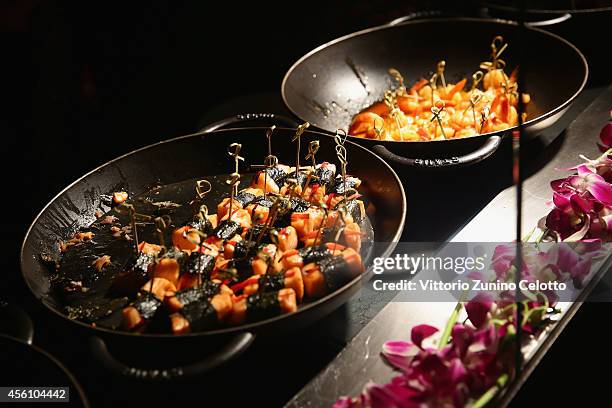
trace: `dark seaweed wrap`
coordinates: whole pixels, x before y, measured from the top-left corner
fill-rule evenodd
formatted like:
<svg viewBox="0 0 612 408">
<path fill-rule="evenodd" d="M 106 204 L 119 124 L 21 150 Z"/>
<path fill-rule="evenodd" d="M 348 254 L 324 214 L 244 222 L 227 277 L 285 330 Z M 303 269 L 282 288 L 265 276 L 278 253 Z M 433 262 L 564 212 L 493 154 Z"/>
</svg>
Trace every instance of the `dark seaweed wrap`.
<svg viewBox="0 0 612 408">
<path fill-rule="evenodd" d="M 270 273 L 261 276 L 258 281 L 259 291 L 263 292 L 267 292 L 278 291 L 285 287 L 284 282 L 284 274 L 280 273 Z"/>
<path fill-rule="evenodd" d="M 205 300 L 210 300 L 214 295 L 218 294 L 220 290 L 221 284 L 217 282 L 207 281 L 202 283 L 202 285 L 196 287 L 184 289 L 176 293 L 176 297 L 179 302 L 185 307 L 193 303 L 199 302 Z"/>
<path fill-rule="evenodd" d="M 319 267 L 325 278 L 325 282 L 328 290 L 328 292 L 334 291 L 349 282 L 355 277 L 346 261 L 342 256 L 335 256 L 333 257 L 326 258 L 318 262 Z"/>
<path fill-rule="evenodd" d="M 194 252 L 190 255 L 187 267 L 188 273 L 201 275 L 203 279 L 207 279 L 210 275 L 214 267 L 215 263 L 215 258 L 211 255 Z"/>
<path fill-rule="evenodd" d="M 251 193 L 245 191 L 241 191 L 243 192 L 239 192 L 235 197 L 235 200 L 239 202 L 243 207 L 243 208 L 250 204 L 258 198 L 257 196 Z"/>
<path fill-rule="evenodd" d="M 361 225 L 365 214 L 363 214 L 360 203 L 361 201 L 357 199 L 353 199 L 346 202 L 346 208 L 347 212 L 351 215 L 353 219 L 357 224 Z M 337 209 L 345 203 L 338 203 L 338 205 L 333 209 Z"/>
<path fill-rule="evenodd" d="M 304 188 L 308 179 L 308 172 L 306 171 L 301 171 L 296 174 L 295 172 L 292 173 L 287 176 L 287 179 L 294 179 L 296 180 L 298 185 L 302 188 Z M 309 183 L 309 185 L 318 184 L 320 184 L 319 178 L 316 175 L 316 170 L 311 177 Z"/>
<path fill-rule="evenodd" d="M 318 263 L 323 260 L 332 256 L 332 253 L 326 246 L 322 245 L 320 246 L 316 246 L 306 247 L 299 249 L 299 253 L 303 260 L 304 265 L 308 264 L 313 262 Z"/>
<path fill-rule="evenodd" d="M 289 200 L 289 205 L 279 212 L 276 219 L 275 225 L 279 227 L 286 227 L 287 225 L 291 225 L 291 215 L 294 213 L 301 213 L 307 211 L 310 206 L 310 203 L 298 197 L 294 197 Z"/>
<path fill-rule="evenodd" d="M 355 189 L 358 184 L 358 179 L 354 177 L 346 175 L 346 182 L 343 182 L 341 175 L 337 175 L 335 179 L 334 184 L 327 193 L 344 194 L 346 185 L 346 191 L 351 189 Z"/>
<path fill-rule="evenodd" d="M 222 279 L 229 279 L 233 282 L 239 282 L 244 280 L 252 276 L 252 262 L 253 258 L 249 256 L 249 257 L 238 259 L 239 258 L 234 258 L 229 261 L 225 267 L 224 271 L 229 273 L 231 271 L 231 275 L 226 276 Z"/>
<path fill-rule="evenodd" d="M 154 256 L 142 252 L 138 252 L 138 255 L 131 255 L 122 271 L 117 274 L 112 283 L 110 288 L 111 292 L 122 295 L 131 295 L 149 280 L 148 270 L 154 264 Z"/>
<path fill-rule="evenodd" d="M 192 228 L 196 229 L 205 234 L 209 234 L 213 231 L 213 227 L 211 222 L 206 218 L 201 218 L 197 216 L 188 224 Z"/>
<path fill-rule="evenodd" d="M 217 313 L 216 311 L 208 299 L 201 299 L 201 300 L 192 302 L 182 308 L 180 313 L 182 314 L 189 323 L 190 329 L 195 331 L 202 330 L 206 330 L 215 327 L 218 323 Z"/>
<path fill-rule="evenodd" d="M 264 224 L 254 224 L 251 229 L 247 232 L 246 237 L 248 238 L 250 237 L 253 241 L 257 240 L 262 230 L 266 229 L 266 232 L 263 233 L 260 243 L 274 243 L 272 238 L 276 233 L 276 228 L 269 228 Z M 233 256 L 236 257 L 236 255 Z"/>
<path fill-rule="evenodd" d="M 271 208 L 273 206 L 274 202 L 268 198 L 263 196 L 259 196 L 261 197 L 258 197 L 252 201 L 252 204 L 257 204 L 255 205 L 263 207 L 267 208 Z"/>
<path fill-rule="evenodd" d="M 151 320 L 156 313 L 161 307 L 162 303 L 156 296 L 147 291 L 141 291 L 138 295 L 132 306 L 136 308 L 140 314 L 143 319 L 147 320 Z"/>
<path fill-rule="evenodd" d="M 288 175 L 285 171 L 285 170 L 278 166 L 273 166 L 275 167 L 267 168 L 264 170 L 267 174 L 267 177 L 269 177 L 280 187 L 284 182 Z"/>
<path fill-rule="evenodd" d="M 332 169 L 332 167 L 328 166 L 324 163 L 315 169 L 315 174 L 320 184 L 326 187 L 333 184 L 335 173 Z"/>
<path fill-rule="evenodd" d="M 224 220 L 213 230 L 213 235 L 221 239 L 229 239 L 236 235 L 242 233 L 242 228 L 239 223 L 232 220 Z"/>
<path fill-rule="evenodd" d="M 278 292 L 268 292 L 264 293 L 258 293 L 248 296 L 247 301 L 247 320 L 254 321 L 261 320 L 273 317 L 281 314 L 280 304 L 278 298 Z"/>
<path fill-rule="evenodd" d="M 238 241 L 234 247 L 234 251 L 233 258 L 237 260 L 241 260 L 256 256 L 258 244 L 254 241 L 244 240 Z M 254 231 L 253 236 L 255 240 L 257 237 L 257 231 Z"/>
</svg>

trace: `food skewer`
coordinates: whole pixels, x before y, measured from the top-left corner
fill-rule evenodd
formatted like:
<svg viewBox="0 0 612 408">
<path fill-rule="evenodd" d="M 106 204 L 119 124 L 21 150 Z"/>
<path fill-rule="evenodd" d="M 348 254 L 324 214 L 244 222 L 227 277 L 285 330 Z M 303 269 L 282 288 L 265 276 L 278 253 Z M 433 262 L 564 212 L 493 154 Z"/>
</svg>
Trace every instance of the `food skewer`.
<svg viewBox="0 0 612 408">
<path fill-rule="evenodd" d="M 441 134 L 444 139 L 446 139 L 446 137 L 442 121 L 441 114 L 444 112 L 445 106 L 444 102 L 442 100 L 438 101 L 441 106 L 441 107 L 436 106 L 432 106 L 431 109 L 433 116 L 430 120 L 430 122 L 436 120 L 437 124 L 436 127 L 439 126 Z M 435 130 L 434 133 L 435 135 Z"/>
<path fill-rule="evenodd" d="M 156 227 L 156 231 L 160 244 L 160 250 L 155 254 L 155 258 L 154 265 L 151 271 L 150 284 L 149 288 L 149 292 L 152 296 L 154 293 L 154 287 L 156 271 L 156 266 L 159 264 L 161 256 L 166 252 L 166 247 L 165 236 L 167 228 L 170 225 L 171 221 L 170 217 L 167 215 L 159 217 L 155 217 L 154 222 Z"/>
<path fill-rule="evenodd" d="M 337 129 L 336 134 L 334 138 L 335 144 L 335 150 L 337 157 L 340 162 L 341 168 L 341 174 L 343 185 L 343 194 L 344 196 L 340 206 L 336 208 L 338 208 L 338 215 L 334 221 L 334 225 L 332 229 L 332 233 L 336 233 L 336 230 L 338 221 L 342 216 L 342 210 L 346 205 L 347 201 L 347 197 L 346 176 L 347 178 L 346 169 L 348 164 L 346 147 L 344 146 L 347 136 L 347 132 L 342 129 Z M 334 250 L 336 246 L 339 239 L 341 229 L 335 236 L 334 243 Z M 341 132 L 345 137 L 340 136 Z M 344 222 L 344 219 L 341 220 Z"/>
<path fill-rule="evenodd" d="M 395 92 L 397 95 L 401 95 L 403 96 L 407 94 L 403 76 L 401 74 L 398 70 L 394 68 L 390 68 L 388 71 L 389 75 L 390 75 L 397 81 L 399 85 Z"/>
<path fill-rule="evenodd" d="M 478 128 L 477 127 L 476 110 L 476 106 L 482 99 L 482 93 L 476 93 L 472 92 L 469 99 L 470 107 L 463 112 L 462 116 L 464 116 L 469 109 L 471 108 L 473 117 L 473 121 L 474 129 Z"/>
<path fill-rule="evenodd" d="M 300 167 L 300 159 L 301 141 L 301 137 L 305 130 L 310 126 L 309 122 L 304 122 L 303 124 L 299 125 L 297 129 L 295 134 L 292 139 L 292 143 L 297 141 L 296 156 L 296 163 L 295 172 L 296 178 L 297 178 L 301 168 Z"/>
<path fill-rule="evenodd" d="M 234 171 L 226 181 L 226 182 L 230 187 L 230 197 L 229 204 L 228 221 L 230 221 L 233 213 L 233 203 L 236 196 L 238 192 L 238 186 L 240 182 L 239 163 L 240 161 L 244 161 L 244 158 L 239 155 L 242 147 L 242 145 L 238 143 L 232 143 L 228 149 L 228 153 L 234 160 Z"/>
<path fill-rule="evenodd" d="M 484 76 L 484 73 L 481 71 L 479 70 L 472 74 L 472 84 L 470 92 L 471 91 L 472 92 L 476 89 L 478 85 L 482 80 Z"/>
<path fill-rule="evenodd" d="M 441 82 L 443 88 L 446 88 L 446 81 L 444 75 L 444 74 L 446 63 L 443 59 L 437 64 L 437 72 L 436 70 L 437 77 Z"/>
<path fill-rule="evenodd" d="M 488 119 L 488 116 L 490 112 L 490 108 L 487 106 L 485 106 L 482 111 L 481 113 L 481 117 L 480 130 L 479 132 L 481 135 L 485 124 Z"/>
<path fill-rule="evenodd" d="M 273 125 L 266 132 L 266 137 L 268 145 L 268 154 L 264 160 L 264 168 L 265 166 L 264 175 L 264 186 L 267 186 L 268 169 L 270 169 L 278 164 L 278 158 L 272 154 L 272 148 L 271 141 L 272 135 L 277 126 Z M 264 199 L 267 198 L 267 188 L 264 188 Z"/>
<path fill-rule="evenodd" d="M 313 168 L 309 169 L 308 175 L 301 193 L 300 198 L 303 197 L 315 172 L 316 168 L 316 153 L 318 152 L 320 145 L 318 140 L 314 140 L 309 142 L 308 153 L 305 158 L 305 160 L 310 159 L 312 163 L 312 167 Z"/>
</svg>

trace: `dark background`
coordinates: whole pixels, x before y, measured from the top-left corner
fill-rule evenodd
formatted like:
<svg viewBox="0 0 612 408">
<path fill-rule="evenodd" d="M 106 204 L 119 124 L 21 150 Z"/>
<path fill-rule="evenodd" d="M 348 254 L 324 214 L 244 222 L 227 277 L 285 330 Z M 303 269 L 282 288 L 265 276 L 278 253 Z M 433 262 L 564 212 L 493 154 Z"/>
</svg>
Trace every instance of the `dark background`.
<svg viewBox="0 0 612 408">
<path fill-rule="evenodd" d="M 91 2 L 70 2 L 35 0 L 13 1 L 0 0 L 0 97 L 3 102 L 0 115 L 0 138 L 2 146 L 3 195 L 1 295 L 15 301 L 25 293 L 18 266 L 19 247 L 28 225 L 45 204 L 66 185 L 84 173 L 114 157 L 146 144 L 193 132 L 203 117 L 209 117 L 218 105 L 245 95 L 279 93 L 281 80 L 294 61 L 314 47 L 344 34 L 391 20 L 413 10 L 445 7 L 453 12 L 454 3 L 461 3 L 461 12 L 476 11 L 476 4 L 471 2 L 350 1 L 320 2 L 251 2 L 247 3 L 198 1 L 103 2 L 93 6 Z M 563 405 L 583 400 L 586 391 L 590 400 L 606 396 L 605 381 L 591 370 L 604 368 L 611 361 L 604 334 L 599 328 L 607 322 L 608 305 L 586 304 L 530 379 L 516 401 L 516 406 L 543 400 L 548 404 Z M 259 111 L 259 106 L 252 106 L 250 111 Z"/>
</svg>

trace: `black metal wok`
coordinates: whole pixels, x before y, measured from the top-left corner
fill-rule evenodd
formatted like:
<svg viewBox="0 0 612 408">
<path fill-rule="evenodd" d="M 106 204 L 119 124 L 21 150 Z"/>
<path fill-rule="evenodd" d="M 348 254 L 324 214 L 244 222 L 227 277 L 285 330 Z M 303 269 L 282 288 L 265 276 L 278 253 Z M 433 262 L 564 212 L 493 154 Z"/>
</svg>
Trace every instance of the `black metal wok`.
<svg viewBox="0 0 612 408">
<path fill-rule="evenodd" d="M 337 128 L 347 129 L 353 116 L 361 110 L 374 102 L 382 99 L 384 93 L 392 84 L 387 70 L 392 67 L 398 69 L 410 84 L 422 77 L 429 75 L 439 60 L 446 60 L 446 81 L 455 81 L 469 76 L 479 68 L 479 63 L 489 58 L 491 40 L 497 35 L 502 35 L 509 46 L 503 57 L 510 72 L 516 65 L 521 46 L 525 65 L 523 72 L 525 91 L 531 93 L 532 101 L 527 110 L 529 117 L 525 124 L 525 133 L 533 135 L 555 122 L 567 109 L 586 84 L 588 73 L 588 64 L 578 49 L 562 38 L 537 28 L 521 29 L 516 23 L 493 20 L 462 18 L 442 18 L 405 22 L 368 29 L 339 38 L 315 49 L 297 61 L 288 71 L 282 83 L 282 96 L 288 108 L 298 117 L 328 132 L 335 132 Z M 353 137 L 352 140 L 370 148 L 387 161 L 402 165 L 426 167 L 442 167 L 468 165 L 482 160 L 493 154 L 500 144 L 501 138 L 513 129 L 501 132 L 484 134 L 466 138 L 421 142 L 380 141 Z"/>
<path fill-rule="evenodd" d="M 148 379 L 171 379 L 208 371 L 237 356 L 249 346 L 256 335 L 264 337 L 299 328 L 321 318 L 341 305 L 358 290 L 362 277 L 357 278 L 335 292 L 300 308 L 297 312 L 242 326 L 176 336 L 168 334 L 137 334 L 110 330 L 69 319 L 62 313 L 62 303 L 50 285 L 48 272 L 40 255 L 55 250 L 53 246 L 79 228 L 92 223 L 96 209 L 105 208 L 100 196 L 122 188 L 133 196 L 146 191 L 154 184 L 168 184 L 184 180 L 228 173 L 231 166 L 226 153 L 228 145 L 234 142 L 242 143 L 241 154 L 246 157 L 246 165 L 261 163 L 267 154 L 264 126 L 196 133 L 154 144 L 124 155 L 101 166 L 77 180 L 52 199 L 33 222 L 25 238 L 21 253 L 21 269 L 28 286 L 37 298 L 52 312 L 69 321 L 72 328 L 79 327 L 83 334 L 89 336 L 94 355 L 108 368 L 116 373 L 135 378 Z M 399 239 L 404 223 L 406 211 L 406 198 L 400 181 L 393 170 L 380 158 L 363 147 L 346 141 L 350 173 L 362 178 L 364 193 L 371 201 L 375 210 L 370 216 L 375 232 L 375 242 L 384 244 L 375 246 L 375 256 L 383 256 L 390 253 Z M 292 162 L 295 157 L 295 146 L 290 141 L 295 129 L 277 128 L 273 137 L 273 150 L 281 162 Z M 308 130 L 303 136 L 303 144 L 316 138 L 321 142 L 317 160 L 336 161 L 333 137 Z M 235 122 L 274 118 L 273 115 L 240 115 L 234 118 L 209 126 L 205 131 Z M 174 350 L 167 364 L 159 368 L 157 356 L 153 367 L 150 358 L 152 350 Z M 112 354 L 107 347 L 107 343 L 117 352 Z M 113 354 L 123 355 L 118 360 Z M 126 364 L 121 360 L 131 360 Z"/>
</svg>

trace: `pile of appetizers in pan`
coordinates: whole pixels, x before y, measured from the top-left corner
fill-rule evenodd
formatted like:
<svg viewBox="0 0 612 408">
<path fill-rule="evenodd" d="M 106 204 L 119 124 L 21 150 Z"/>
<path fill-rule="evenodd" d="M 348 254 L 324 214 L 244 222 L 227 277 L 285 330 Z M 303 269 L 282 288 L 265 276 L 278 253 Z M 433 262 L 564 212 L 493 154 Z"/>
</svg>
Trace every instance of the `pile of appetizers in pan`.
<svg viewBox="0 0 612 408">
<path fill-rule="evenodd" d="M 473 74 L 471 87 L 466 89 L 467 79 L 463 78 L 455 84 L 446 82 L 444 74 L 446 61 L 438 62 L 436 72 L 428 79 L 422 78 L 409 88 L 405 86 L 403 76 L 395 69 L 390 69 L 389 73 L 396 79 L 399 85 L 396 89 L 385 91 L 385 99 L 368 107 L 353 118 L 349 131 L 352 136 L 382 140 L 405 141 L 425 141 L 467 137 L 506 129 L 518 125 L 518 97 L 517 68 L 508 76 L 504 70 L 506 63 L 500 57 L 508 45 L 501 36 L 496 36 L 491 43 L 492 54 L 491 61 L 483 62 L 480 67 L 487 72 L 477 71 Z M 529 94 L 523 92 L 520 97 L 525 105 L 529 103 L 531 99 Z M 477 88 L 481 82 L 483 90 Z M 523 122 L 527 119 L 525 112 Z"/>
<path fill-rule="evenodd" d="M 55 266 L 53 285 L 65 301 L 67 316 L 101 327 L 134 332 L 183 334 L 245 324 L 296 311 L 300 304 L 320 298 L 346 284 L 364 271 L 362 259 L 362 242 L 373 235 L 359 190 L 361 180 L 346 173 L 346 156 L 342 139 L 338 137 L 337 151 L 340 167 L 328 162 L 316 163 L 317 141 L 311 141 L 308 147 L 308 166 L 300 165 L 299 141 L 295 166 L 281 164 L 271 153 L 249 178 L 239 174 L 240 144 L 232 144 L 228 151 L 234 172 L 154 188 L 149 192 L 131 198 L 124 190 L 110 195 L 113 209 L 60 245 L 61 255 Z M 305 127 L 297 131 L 298 140 Z"/>
</svg>

